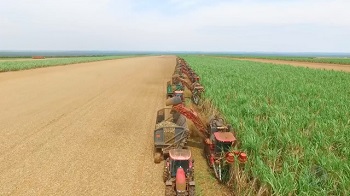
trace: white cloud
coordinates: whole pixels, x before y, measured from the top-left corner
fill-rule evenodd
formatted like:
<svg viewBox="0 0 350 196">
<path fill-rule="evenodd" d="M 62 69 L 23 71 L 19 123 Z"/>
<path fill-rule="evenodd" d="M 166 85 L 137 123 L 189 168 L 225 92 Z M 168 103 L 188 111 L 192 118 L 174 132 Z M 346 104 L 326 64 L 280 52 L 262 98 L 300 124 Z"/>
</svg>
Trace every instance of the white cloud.
<svg viewBox="0 0 350 196">
<path fill-rule="evenodd" d="M 340 0 L 290 0 L 286 1 L 268 0 L 264 1 L 252 0 L 223 1 L 203 0 L 176 0 L 158 1 L 152 0 L 147 3 L 134 0 L 129 1 L 117 0 L 62 0 L 58 1 L 50 0 L 5 0 L 0 2 L 0 49 L 72 49 L 93 50 L 97 49 L 106 50 L 166 50 L 241 51 L 337 51 L 350 52 L 350 41 L 348 37 L 350 33 L 350 1 Z"/>
</svg>

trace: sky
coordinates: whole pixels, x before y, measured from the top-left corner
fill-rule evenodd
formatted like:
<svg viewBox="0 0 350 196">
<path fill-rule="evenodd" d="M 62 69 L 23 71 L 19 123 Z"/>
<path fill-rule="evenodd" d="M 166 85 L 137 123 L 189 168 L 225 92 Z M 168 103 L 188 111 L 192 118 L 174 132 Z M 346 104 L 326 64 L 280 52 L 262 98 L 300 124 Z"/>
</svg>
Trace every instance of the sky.
<svg viewBox="0 0 350 196">
<path fill-rule="evenodd" d="M 106 50 L 129 51 L 193 51 L 216 52 L 350 52 L 350 0 L 344 0 L 156 0 L 33 0 L 0 0 L 0 50 Z"/>
</svg>

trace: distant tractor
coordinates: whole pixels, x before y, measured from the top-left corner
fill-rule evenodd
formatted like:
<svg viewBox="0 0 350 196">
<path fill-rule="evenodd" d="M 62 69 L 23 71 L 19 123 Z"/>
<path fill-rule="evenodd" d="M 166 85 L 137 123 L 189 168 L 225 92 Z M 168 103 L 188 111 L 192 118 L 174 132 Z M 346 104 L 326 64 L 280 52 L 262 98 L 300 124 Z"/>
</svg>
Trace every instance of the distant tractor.
<svg viewBox="0 0 350 196">
<path fill-rule="evenodd" d="M 168 80 L 167 85 L 167 98 L 169 98 L 173 97 L 173 91 L 174 93 L 173 88 L 173 87 L 170 80 L 169 82 Z"/>
<path fill-rule="evenodd" d="M 199 77 L 195 77 L 195 82 L 190 82 L 178 74 L 174 74 L 172 77 L 173 79 L 173 83 L 179 83 L 183 86 L 184 86 L 190 91 L 191 91 L 192 96 L 191 97 L 193 102 L 197 105 L 198 105 L 201 97 L 201 95 L 204 91 L 204 87 L 197 81 L 199 81 Z M 172 96 L 168 96 L 168 98 L 174 97 Z"/>
<path fill-rule="evenodd" d="M 154 162 L 159 163 L 163 160 L 167 158 L 171 149 L 178 148 L 183 148 L 186 146 L 187 140 L 189 136 L 189 131 L 187 127 L 186 118 L 182 115 L 178 113 L 170 108 L 163 108 L 157 112 L 156 126 L 154 132 Z"/>
<path fill-rule="evenodd" d="M 193 102 L 197 105 L 199 104 L 201 98 L 201 94 L 204 90 L 204 87 L 203 87 L 199 85 L 197 84 L 199 83 L 194 83 L 193 85 L 192 96 L 192 98 L 191 96 Z"/>
<path fill-rule="evenodd" d="M 32 56 L 32 59 L 45 59 L 45 57 L 43 56 Z"/>
<path fill-rule="evenodd" d="M 165 196 L 194 196 L 195 194 L 194 168 L 194 162 L 191 156 L 191 151 L 187 149 L 171 149 L 169 152 L 169 156 L 166 160 L 164 164 L 164 168 L 163 179 L 166 185 L 165 192 Z"/>
<path fill-rule="evenodd" d="M 169 81 L 167 83 L 167 96 L 165 97 L 169 98 L 173 97 L 175 92 L 178 91 L 183 91 L 184 89 L 184 88 L 181 82 Z"/>
</svg>

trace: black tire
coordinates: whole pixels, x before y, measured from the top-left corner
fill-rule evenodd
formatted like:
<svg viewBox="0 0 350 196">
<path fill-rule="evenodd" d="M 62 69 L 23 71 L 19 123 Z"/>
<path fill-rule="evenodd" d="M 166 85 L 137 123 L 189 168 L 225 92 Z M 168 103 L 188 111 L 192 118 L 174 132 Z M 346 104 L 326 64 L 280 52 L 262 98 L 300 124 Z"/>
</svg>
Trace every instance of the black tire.
<svg viewBox="0 0 350 196">
<path fill-rule="evenodd" d="M 214 174 L 217 180 L 218 179 L 220 183 L 221 181 L 221 166 L 220 162 L 218 163 L 215 161 L 213 165 L 213 168 Z"/>
<path fill-rule="evenodd" d="M 176 196 L 176 193 L 172 186 L 166 186 L 165 189 L 165 196 Z"/>
<path fill-rule="evenodd" d="M 163 180 L 165 183 L 168 179 L 169 175 L 168 169 L 166 167 L 166 161 L 164 166 L 163 173 Z"/>
<path fill-rule="evenodd" d="M 200 97 L 197 92 L 193 92 L 192 95 L 192 97 L 191 97 L 194 104 L 198 105 L 200 101 Z"/>
<path fill-rule="evenodd" d="M 195 196 L 195 186 L 189 186 L 189 196 Z"/>
<path fill-rule="evenodd" d="M 222 176 L 222 180 L 221 182 L 223 183 L 227 183 L 229 181 L 230 177 L 230 166 L 228 165 L 226 165 L 222 167 L 221 176 Z"/>
<path fill-rule="evenodd" d="M 161 153 L 157 152 L 155 152 L 154 157 L 154 163 L 158 164 L 162 161 L 162 157 Z"/>
</svg>

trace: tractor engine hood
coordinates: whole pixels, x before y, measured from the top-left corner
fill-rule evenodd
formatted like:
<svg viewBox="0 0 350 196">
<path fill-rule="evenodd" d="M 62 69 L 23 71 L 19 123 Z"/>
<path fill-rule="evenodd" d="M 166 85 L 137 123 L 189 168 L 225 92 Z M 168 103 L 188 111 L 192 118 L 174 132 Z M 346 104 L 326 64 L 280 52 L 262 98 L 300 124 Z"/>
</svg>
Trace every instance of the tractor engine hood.
<svg viewBox="0 0 350 196">
<path fill-rule="evenodd" d="M 186 192 L 186 177 L 185 172 L 183 168 L 179 167 L 177 170 L 176 175 L 176 190 L 178 193 L 182 193 Z"/>
</svg>

